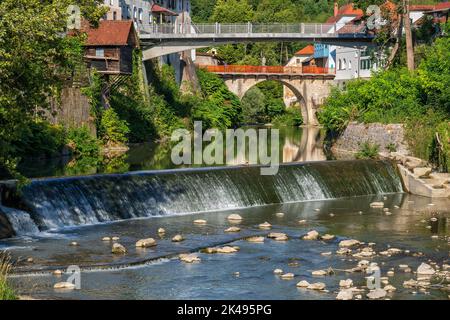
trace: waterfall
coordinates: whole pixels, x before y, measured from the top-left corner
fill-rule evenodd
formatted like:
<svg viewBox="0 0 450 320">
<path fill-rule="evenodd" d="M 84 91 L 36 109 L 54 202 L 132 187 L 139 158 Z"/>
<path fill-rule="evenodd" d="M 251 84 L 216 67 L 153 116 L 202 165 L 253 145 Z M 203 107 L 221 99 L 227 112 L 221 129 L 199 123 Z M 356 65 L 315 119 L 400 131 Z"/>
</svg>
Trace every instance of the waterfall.
<svg viewBox="0 0 450 320">
<path fill-rule="evenodd" d="M 91 224 L 122 219 L 168 215 L 248 207 L 276 203 L 331 199 L 345 197 L 402 192 L 401 180 L 394 165 L 387 161 L 364 160 L 366 161 L 335 161 L 288 164 L 280 165 L 278 174 L 273 176 L 261 176 L 259 167 L 229 167 L 152 171 L 121 174 L 101 175 L 65 178 L 36 179 L 23 189 L 20 196 L 23 208 L 28 208 L 27 212 L 4 210 L 7 216 L 17 233 L 69 226 Z"/>
</svg>

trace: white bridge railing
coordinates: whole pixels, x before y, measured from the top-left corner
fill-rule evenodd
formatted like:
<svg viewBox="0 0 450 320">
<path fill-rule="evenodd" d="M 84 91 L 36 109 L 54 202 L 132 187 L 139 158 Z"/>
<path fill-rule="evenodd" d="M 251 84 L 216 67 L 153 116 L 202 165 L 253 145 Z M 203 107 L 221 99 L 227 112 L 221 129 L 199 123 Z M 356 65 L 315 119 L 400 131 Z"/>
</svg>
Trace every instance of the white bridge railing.
<svg viewBox="0 0 450 320">
<path fill-rule="evenodd" d="M 161 24 L 139 25 L 138 28 L 141 34 L 165 35 L 190 34 L 219 35 L 228 35 L 233 34 L 237 35 L 262 34 L 300 34 L 327 35 L 329 36 L 339 34 L 365 34 L 365 28 L 361 26 L 348 24 L 328 24 L 306 23 L 287 24 L 279 23 L 269 24 L 247 23 L 225 24 L 221 23 L 203 24 L 195 24 L 191 23 L 181 24 L 176 23 L 172 24 Z"/>
</svg>

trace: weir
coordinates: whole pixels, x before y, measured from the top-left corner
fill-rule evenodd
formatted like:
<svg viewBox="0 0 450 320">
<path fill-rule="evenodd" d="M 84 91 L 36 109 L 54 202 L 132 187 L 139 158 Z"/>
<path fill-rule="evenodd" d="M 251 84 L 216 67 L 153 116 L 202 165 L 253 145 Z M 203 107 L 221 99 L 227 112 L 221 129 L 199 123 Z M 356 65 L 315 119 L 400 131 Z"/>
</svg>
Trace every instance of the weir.
<svg viewBox="0 0 450 320">
<path fill-rule="evenodd" d="M 6 218 L 16 235 L 33 233 L 54 228 L 85 225 L 124 219 L 194 213 L 198 212 L 233 209 L 279 203 L 322 200 L 365 195 L 403 192 L 401 179 L 394 164 L 388 161 L 360 160 L 356 161 L 336 161 L 281 164 L 277 175 L 269 176 L 261 176 L 259 166 L 206 168 L 136 172 L 122 174 L 100 175 L 64 178 L 36 179 L 22 189 L 20 193 L 13 198 L 9 196 L 4 197 L 0 211 L 0 217 Z M 0 219 L 0 231 L 7 228 L 4 219 Z M 3 189 L 12 187 L 3 185 Z"/>
</svg>

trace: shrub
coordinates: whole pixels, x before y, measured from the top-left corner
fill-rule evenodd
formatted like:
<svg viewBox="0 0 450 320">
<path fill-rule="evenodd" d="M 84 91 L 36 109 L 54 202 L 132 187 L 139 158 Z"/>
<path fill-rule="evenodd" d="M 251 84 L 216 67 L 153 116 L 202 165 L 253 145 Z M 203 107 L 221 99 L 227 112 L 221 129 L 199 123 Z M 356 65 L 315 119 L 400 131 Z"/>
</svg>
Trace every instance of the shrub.
<svg viewBox="0 0 450 320">
<path fill-rule="evenodd" d="M 127 135 L 130 131 L 130 130 L 126 121 L 120 119 L 117 114 L 112 108 L 109 108 L 103 112 L 101 120 L 100 128 L 100 132 L 102 139 L 105 143 L 119 144 L 128 142 Z"/>
<path fill-rule="evenodd" d="M 93 157 L 97 157 L 99 153 L 99 141 L 94 137 L 90 134 L 89 129 L 85 126 L 81 126 L 83 127 L 69 129 L 67 135 L 67 144 L 72 150 L 75 155 L 80 156 Z"/>
<path fill-rule="evenodd" d="M 390 152 L 396 152 L 397 150 L 397 145 L 394 143 L 393 142 L 389 143 L 386 147 L 386 149 Z"/>
<path fill-rule="evenodd" d="M 379 146 L 378 144 L 374 144 L 367 141 L 360 146 L 360 150 L 357 152 L 356 157 L 358 159 L 374 159 L 378 158 Z"/>
<path fill-rule="evenodd" d="M 286 109 L 286 112 L 281 115 L 277 116 L 272 120 L 272 124 L 277 127 L 284 126 L 300 126 L 303 122 L 302 116 L 298 109 L 289 108 L 291 109 Z"/>
<path fill-rule="evenodd" d="M 12 267 L 11 265 L 10 258 L 6 253 L 0 252 L 0 300 L 13 300 L 17 299 L 13 289 L 10 286 L 7 280 L 7 277 Z"/>
</svg>

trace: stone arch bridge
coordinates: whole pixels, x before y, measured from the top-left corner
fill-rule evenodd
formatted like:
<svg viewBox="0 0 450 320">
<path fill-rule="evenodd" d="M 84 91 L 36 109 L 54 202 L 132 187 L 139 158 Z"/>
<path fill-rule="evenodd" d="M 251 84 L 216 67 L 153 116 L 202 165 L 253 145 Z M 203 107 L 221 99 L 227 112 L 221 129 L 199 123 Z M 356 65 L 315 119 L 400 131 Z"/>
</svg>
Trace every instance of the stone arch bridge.
<svg viewBox="0 0 450 320">
<path fill-rule="evenodd" d="M 222 77 L 229 90 L 242 99 L 247 92 L 253 87 L 259 83 L 270 80 L 277 81 L 283 84 L 295 97 L 300 106 L 304 124 L 309 125 L 318 125 L 318 121 L 316 115 L 317 110 L 329 94 L 335 77 L 334 69 L 315 67 L 294 67 L 272 66 L 198 66 Z M 289 107 L 291 102 L 285 100 L 285 104 Z"/>
</svg>

